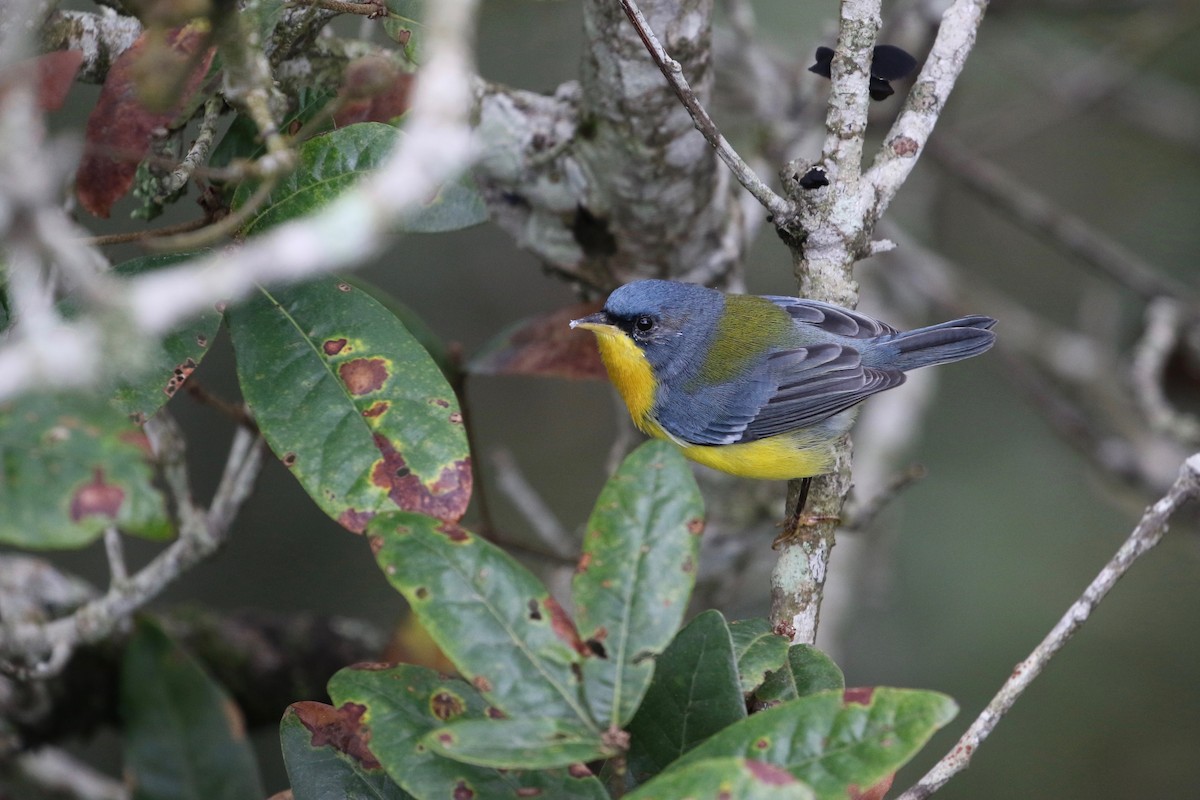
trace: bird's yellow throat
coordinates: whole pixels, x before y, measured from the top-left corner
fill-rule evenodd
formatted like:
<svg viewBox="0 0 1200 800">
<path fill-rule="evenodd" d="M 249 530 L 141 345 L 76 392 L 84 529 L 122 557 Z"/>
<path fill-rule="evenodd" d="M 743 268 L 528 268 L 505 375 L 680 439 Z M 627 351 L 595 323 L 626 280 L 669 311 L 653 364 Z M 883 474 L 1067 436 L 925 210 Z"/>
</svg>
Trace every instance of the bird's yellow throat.
<svg viewBox="0 0 1200 800">
<path fill-rule="evenodd" d="M 599 351 L 611 380 L 627 406 L 634 423 L 643 431 L 659 438 L 668 438 L 651 418 L 657 382 L 651 366 L 642 351 L 631 338 L 618 328 L 608 325 L 589 323 L 583 323 L 578 326 L 590 330 L 596 335 Z"/>
</svg>

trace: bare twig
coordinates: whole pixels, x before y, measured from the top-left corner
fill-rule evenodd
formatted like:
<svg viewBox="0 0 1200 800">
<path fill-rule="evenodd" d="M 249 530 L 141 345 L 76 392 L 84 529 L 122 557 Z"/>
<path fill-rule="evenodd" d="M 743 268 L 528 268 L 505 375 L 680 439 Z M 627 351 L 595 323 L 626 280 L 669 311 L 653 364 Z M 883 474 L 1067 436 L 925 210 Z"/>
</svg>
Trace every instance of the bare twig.
<svg viewBox="0 0 1200 800">
<path fill-rule="evenodd" d="M 568 559 L 577 548 L 569 539 L 565 528 L 541 497 L 525 478 L 511 452 L 501 448 L 490 455 L 498 488 L 513 504 L 529 524 L 535 534 L 555 554 Z"/>
<path fill-rule="evenodd" d="M 123 545 L 120 532 L 114 527 L 110 526 L 104 530 L 103 538 L 106 556 L 109 566 L 111 584 L 122 584 L 128 580 L 128 572 L 124 557 Z"/>
<path fill-rule="evenodd" d="M 53 747 L 44 747 L 34 751 L 22 754 L 16 758 L 16 768 L 24 778 L 42 788 L 83 800 L 128 800 L 130 792 L 122 783 L 101 773 L 64 751 Z"/>
<path fill-rule="evenodd" d="M 1176 480 L 1166 495 L 1146 510 L 1138 524 L 1118 551 L 1061 619 L 1025 660 L 1019 663 L 997 694 L 948 753 L 916 784 L 901 795 L 897 800 L 923 800 L 938 790 L 953 776 L 967 767 L 978 747 L 1053 657 L 1082 626 L 1100 602 L 1137 559 L 1157 545 L 1164 535 L 1171 517 L 1180 507 L 1200 494 L 1200 453 L 1189 457 L 1182 466 Z"/>
<path fill-rule="evenodd" d="M 865 176 L 863 201 L 868 204 L 872 220 L 878 220 L 914 167 L 944 108 L 972 49 L 987 6 L 987 0 L 955 0 L 944 13 L 928 57 L 905 101 L 903 109 L 884 138 L 884 144 Z"/>
<path fill-rule="evenodd" d="M 369 19 L 377 19 L 387 15 L 388 11 L 383 2 L 348 2 L 344 0 L 299 0 L 299 4 L 307 3 L 329 11 L 348 14 L 365 16 Z"/>
<path fill-rule="evenodd" d="M 194 171 L 205 164 L 215 137 L 217 122 L 225 102 L 219 97 L 212 97 L 205 103 L 204 112 L 196 138 L 180 163 L 164 180 L 152 202 L 162 204 L 172 195 L 184 187 L 190 179 Z"/>
<path fill-rule="evenodd" d="M 87 237 L 82 238 L 83 243 L 90 246 L 97 247 L 129 243 L 152 239 L 159 237 L 166 237 L 203 228 L 212 222 L 207 217 L 156 229 L 151 229 Z"/>
<path fill-rule="evenodd" d="M 692 117 L 696 127 L 743 186 L 778 220 L 789 218 L 794 212 L 792 204 L 777 194 L 758 176 L 725 139 L 693 91 L 683 74 L 680 64 L 669 56 L 650 27 L 635 0 L 621 0 L 621 5 L 656 64 L 677 96 Z"/>
</svg>

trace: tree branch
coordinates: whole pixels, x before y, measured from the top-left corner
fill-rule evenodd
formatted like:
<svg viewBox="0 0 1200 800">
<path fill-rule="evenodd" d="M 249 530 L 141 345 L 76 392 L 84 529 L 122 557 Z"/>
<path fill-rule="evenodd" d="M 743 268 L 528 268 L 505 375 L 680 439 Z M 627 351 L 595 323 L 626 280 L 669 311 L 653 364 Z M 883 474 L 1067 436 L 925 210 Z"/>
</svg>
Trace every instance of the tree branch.
<svg viewBox="0 0 1200 800">
<path fill-rule="evenodd" d="M 691 116 L 697 128 L 737 179 L 771 214 L 782 222 L 794 213 L 793 205 L 774 192 L 750 167 L 726 140 L 692 89 L 683 73 L 681 65 L 669 56 L 646 20 L 635 0 L 621 0 L 621 6 L 656 64 L 672 89 Z"/>
<path fill-rule="evenodd" d="M 978 747 L 1054 656 L 1083 625 L 1100 602 L 1137 560 L 1161 541 L 1171 517 L 1180 507 L 1200 494 L 1200 452 L 1185 461 L 1175 482 L 1165 496 L 1146 510 L 1138 524 L 1118 551 L 1050 632 L 1025 660 L 1018 664 L 997 694 L 950 751 L 916 784 L 901 795 L 897 800 L 923 800 L 938 790 L 953 776 L 967 767 Z"/>
</svg>

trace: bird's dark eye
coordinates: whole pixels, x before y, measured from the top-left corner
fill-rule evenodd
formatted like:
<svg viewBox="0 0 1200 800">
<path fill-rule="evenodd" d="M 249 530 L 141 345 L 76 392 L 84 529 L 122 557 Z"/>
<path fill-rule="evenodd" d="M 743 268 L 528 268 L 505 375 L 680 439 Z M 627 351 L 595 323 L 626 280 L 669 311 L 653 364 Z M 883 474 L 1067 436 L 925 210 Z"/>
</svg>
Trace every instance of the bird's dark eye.
<svg viewBox="0 0 1200 800">
<path fill-rule="evenodd" d="M 635 321 L 634 325 L 637 331 L 644 333 L 649 332 L 655 325 L 654 320 L 648 316 L 640 316 Z"/>
</svg>

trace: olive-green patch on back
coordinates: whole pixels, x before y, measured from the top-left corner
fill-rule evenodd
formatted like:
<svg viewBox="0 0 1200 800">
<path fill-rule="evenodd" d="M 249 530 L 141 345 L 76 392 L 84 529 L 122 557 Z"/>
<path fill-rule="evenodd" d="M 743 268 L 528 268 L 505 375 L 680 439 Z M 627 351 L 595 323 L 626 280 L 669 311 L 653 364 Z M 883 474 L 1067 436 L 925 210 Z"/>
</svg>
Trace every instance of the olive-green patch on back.
<svg viewBox="0 0 1200 800">
<path fill-rule="evenodd" d="M 728 382 L 742 373 L 748 364 L 759 357 L 769 347 L 786 344 L 792 323 L 787 313 L 765 298 L 748 295 L 730 295 L 725 298 L 726 306 L 717 327 L 712 344 L 701 367 L 695 383 L 707 386 Z"/>
</svg>

